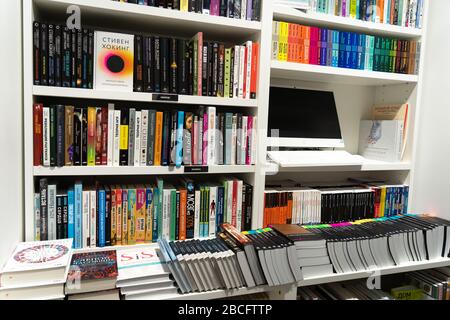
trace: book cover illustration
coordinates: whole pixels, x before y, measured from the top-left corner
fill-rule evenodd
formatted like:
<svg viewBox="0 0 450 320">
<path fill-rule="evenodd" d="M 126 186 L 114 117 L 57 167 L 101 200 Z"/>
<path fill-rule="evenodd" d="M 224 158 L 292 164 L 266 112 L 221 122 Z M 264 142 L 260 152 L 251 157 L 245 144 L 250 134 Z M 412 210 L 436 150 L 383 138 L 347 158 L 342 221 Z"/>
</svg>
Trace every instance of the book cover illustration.
<svg viewBox="0 0 450 320">
<path fill-rule="evenodd" d="M 77 253 L 73 255 L 68 276 L 68 282 L 78 279 L 84 280 L 105 279 L 116 278 L 118 274 L 116 258 L 116 250 L 108 250 L 108 251 Z"/>
<path fill-rule="evenodd" d="M 132 35 L 97 31 L 95 33 L 95 81 L 95 90 L 111 90 L 118 91 L 133 92 L 134 49 L 134 36 Z"/>
</svg>

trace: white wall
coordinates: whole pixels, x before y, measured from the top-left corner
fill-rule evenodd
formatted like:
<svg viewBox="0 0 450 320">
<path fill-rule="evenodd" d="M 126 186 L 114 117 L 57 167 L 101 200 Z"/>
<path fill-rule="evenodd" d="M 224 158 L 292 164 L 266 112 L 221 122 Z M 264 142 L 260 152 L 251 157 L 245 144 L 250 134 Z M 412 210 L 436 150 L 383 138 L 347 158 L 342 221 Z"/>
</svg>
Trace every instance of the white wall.
<svg viewBox="0 0 450 320">
<path fill-rule="evenodd" d="M 21 36 L 22 32 L 21 17 L 21 0 L 3 0 L 1 4 L 0 17 L 0 37 L 2 45 L 0 52 L 0 58 L 2 69 L 0 75 L 0 205 L 0 266 L 7 258 L 16 242 L 22 240 L 23 233 L 22 156 L 22 85 Z"/>
<path fill-rule="evenodd" d="M 415 195 L 413 199 L 413 210 L 418 213 L 429 212 L 445 218 L 450 219 L 450 99 L 450 61 L 449 57 L 450 47 L 449 37 L 450 21 L 448 14 L 450 7 L 450 0 L 431 0 L 428 18 L 427 47 L 425 65 L 424 83 L 421 109 L 419 135 L 417 147 L 417 160 L 414 175 L 414 181 Z"/>
</svg>

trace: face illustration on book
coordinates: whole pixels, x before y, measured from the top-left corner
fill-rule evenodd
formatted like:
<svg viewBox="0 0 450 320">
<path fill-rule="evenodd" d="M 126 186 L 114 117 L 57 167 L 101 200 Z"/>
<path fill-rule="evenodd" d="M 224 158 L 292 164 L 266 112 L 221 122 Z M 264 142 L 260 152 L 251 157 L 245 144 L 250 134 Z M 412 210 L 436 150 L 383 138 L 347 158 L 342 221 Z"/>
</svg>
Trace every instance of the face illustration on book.
<svg viewBox="0 0 450 320">
<path fill-rule="evenodd" d="M 185 127 L 186 130 L 191 130 L 193 125 L 193 114 L 190 114 L 186 116 Z"/>
<path fill-rule="evenodd" d="M 382 129 L 381 122 L 379 121 L 373 121 L 372 127 L 368 138 L 368 143 L 373 145 L 377 143 L 381 138 L 382 136 Z"/>
</svg>

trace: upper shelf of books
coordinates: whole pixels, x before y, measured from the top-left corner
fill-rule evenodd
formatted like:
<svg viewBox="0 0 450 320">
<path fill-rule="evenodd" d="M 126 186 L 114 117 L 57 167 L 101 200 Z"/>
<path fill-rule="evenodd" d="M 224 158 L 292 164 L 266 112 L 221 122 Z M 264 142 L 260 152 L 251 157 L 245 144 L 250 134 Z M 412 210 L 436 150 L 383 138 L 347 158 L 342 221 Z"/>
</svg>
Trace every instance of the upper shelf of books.
<svg viewBox="0 0 450 320">
<path fill-rule="evenodd" d="M 333 82 L 341 84 L 345 84 L 367 86 L 379 86 L 393 84 L 397 84 L 418 83 L 418 75 L 402 74 L 352 69 L 338 68 L 327 66 L 297 63 L 290 62 L 272 61 L 271 70 L 271 77 L 275 78 L 316 82 Z"/>
<path fill-rule="evenodd" d="M 328 14 L 315 12 L 310 12 L 306 13 L 302 11 L 283 5 L 274 5 L 274 20 L 317 26 L 328 28 L 336 28 L 340 30 L 364 33 L 381 36 L 390 37 L 396 37 L 404 39 L 419 39 L 422 35 L 422 29 L 397 26 L 395 25 L 379 23 L 364 21 L 346 17 L 336 16 Z"/>
<path fill-rule="evenodd" d="M 49 18 L 62 17 L 63 20 L 69 16 L 66 12 L 69 6 L 74 5 L 81 9 L 81 14 L 82 24 L 91 25 L 95 26 L 101 21 L 102 27 L 109 28 L 117 28 L 119 25 L 124 32 L 136 31 L 163 34 L 174 34 L 189 37 L 199 31 L 204 32 L 208 37 L 217 38 L 223 40 L 240 39 L 245 40 L 249 37 L 258 34 L 261 30 L 261 22 L 242 19 L 236 19 L 191 12 L 184 12 L 177 10 L 140 5 L 109 0 L 34 0 L 35 7 L 35 16 L 41 18 Z"/>
</svg>

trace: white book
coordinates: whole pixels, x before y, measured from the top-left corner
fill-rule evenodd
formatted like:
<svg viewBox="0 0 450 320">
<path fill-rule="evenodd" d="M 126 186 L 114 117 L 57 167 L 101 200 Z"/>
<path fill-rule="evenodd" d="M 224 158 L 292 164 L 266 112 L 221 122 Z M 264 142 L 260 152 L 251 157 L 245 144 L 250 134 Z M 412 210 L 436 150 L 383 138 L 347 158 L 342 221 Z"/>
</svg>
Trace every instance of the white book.
<svg viewBox="0 0 450 320">
<path fill-rule="evenodd" d="M 408 0 L 403 0 L 403 4 L 402 19 L 402 26 L 404 27 L 406 26 L 406 22 L 408 17 L 408 12 L 409 12 L 408 8 L 409 2 Z"/>
<path fill-rule="evenodd" d="M 140 137 L 141 135 L 140 144 L 141 142 L 140 151 L 140 165 L 142 166 L 146 166 L 147 164 L 147 153 L 148 133 L 148 120 L 149 114 L 148 110 L 142 110 L 141 113 L 141 132 Z"/>
<path fill-rule="evenodd" d="M 404 122 L 401 120 L 396 120 L 368 121 L 362 120 L 360 127 L 359 154 L 367 159 L 391 162 L 397 162 L 402 160 L 403 138 L 403 134 Z"/>
<path fill-rule="evenodd" d="M 391 1 L 385 1 L 384 4 L 384 12 L 383 21 L 386 25 L 388 18 L 388 13 L 390 2 Z"/>
<path fill-rule="evenodd" d="M 114 113 L 114 129 L 113 135 L 114 133 L 113 158 L 113 166 L 119 166 L 120 164 L 120 131 L 121 111 L 119 110 L 115 110 Z"/>
<path fill-rule="evenodd" d="M 114 104 L 108 104 L 108 126 L 107 147 L 107 165 L 111 167 L 112 165 L 113 167 L 113 158 L 114 138 L 114 117 L 115 115 Z"/>
<path fill-rule="evenodd" d="M 200 208 L 201 194 L 200 190 L 196 190 L 195 193 L 195 200 L 194 219 L 194 238 L 198 239 L 199 238 L 200 224 Z"/>
<path fill-rule="evenodd" d="M 250 99 L 250 87 L 251 83 L 252 63 L 252 41 L 247 41 L 245 47 L 246 45 L 246 61 L 247 61 L 245 77 L 246 77 L 244 90 L 245 94 L 244 98 L 246 99 Z"/>
<path fill-rule="evenodd" d="M 199 125 L 198 116 L 194 116 L 194 121 L 192 133 L 192 146 L 193 144 L 192 153 L 192 161 L 194 165 L 197 165 L 198 163 L 198 147 Z"/>
<path fill-rule="evenodd" d="M 135 130 L 134 135 L 135 139 L 134 150 L 134 166 L 136 167 L 140 166 L 140 162 L 141 160 L 140 156 L 141 146 L 141 142 L 142 122 L 142 112 L 140 111 L 136 111 L 135 116 L 136 116 L 135 123 Z"/>
<path fill-rule="evenodd" d="M 234 48 L 234 64 L 233 66 L 234 70 L 233 89 L 233 96 L 234 98 L 238 98 L 239 96 L 239 78 L 240 58 L 240 46 L 236 45 Z"/>
<path fill-rule="evenodd" d="M 35 193 L 34 198 L 34 239 L 35 241 L 39 241 L 40 239 L 40 195 L 39 193 Z"/>
<path fill-rule="evenodd" d="M 203 163 L 203 135 L 204 137 L 203 128 L 203 117 L 201 117 L 199 118 L 198 129 L 198 141 L 197 146 L 198 144 L 197 163 L 198 165 L 202 165 Z"/>
<path fill-rule="evenodd" d="M 239 91 L 238 98 L 244 98 L 244 80 L 246 76 L 245 71 L 245 46 L 239 46 L 239 71 L 238 76 L 239 80 Z"/>
<path fill-rule="evenodd" d="M 215 186 L 210 186 L 209 208 L 209 237 L 214 237 L 216 233 L 216 218 L 217 198 L 217 187 Z"/>
<path fill-rule="evenodd" d="M 228 180 L 227 182 L 226 180 L 227 186 L 227 196 L 226 194 L 227 200 L 227 205 L 226 212 L 227 210 L 226 218 L 227 218 L 226 222 L 230 224 L 232 223 L 232 214 L 233 196 L 233 180 Z"/>
<path fill-rule="evenodd" d="M 28 287 L 47 284 L 63 283 L 66 279 L 72 254 L 72 247 L 73 239 L 64 239 L 62 240 L 57 240 L 26 242 L 18 243 L 16 247 L 2 270 L 0 276 L 2 287 L 17 287 L 24 286 Z"/>
<path fill-rule="evenodd" d="M 253 119 L 253 125 L 251 137 L 252 137 L 251 146 L 251 165 L 255 165 L 256 163 L 257 146 L 258 140 L 257 124 L 257 120 L 258 120 L 257 116 L 254 116 Z"/>
<path fill-rule="evenodd" d="M 50 111 L 48 107 L 44 107 L 43 110 L 43 166 L 49 167 L 50 165 Z"/>
<path fill-rule="evenodd" d="M 235 114 L 232 118 L 232 126 L 231 145 L 231 165 L 236 165 L 237 155 L 237 117 Z"/>
<path fill-rule="evenodd" d="M 243 116 L 242 119 L 241 141 L 241 151 L 240 149 L 241 155 L 241 165 L 245 165 L 246 163 L 246 151 L 248 146 L 247 142 L 248 128 L 248 116 Z"/>
<path fill-rule="evenodd" d="M 208 130 L 207 134 L 208 140 L 208 150 L 207 163 L 208 165 L 212 165 L 217 164 L 216 145 L 216 108 L 214 107 L 208 107 L 207 109 L 208 121 Z"/>
<path fill-rule="evenodd" d="M 48 239 L 51 240 L 56 240 L 56 209 L 57 211 L 56 204 L 56 185 L 50 185 L 49 183 L 48 188 Z"/>
<path fill-rule="evenodd" d="M 90 247 L 92 248 L 96 247 L 97 239 L 97 194 L 96 190 L 91 190 L 90 193 L 90 203 L 89 208 L 90 212 L 89 214 L 90 218 L 89 222 L 90 236 Z"/>
<path fill-rule="evenodd" d="M 246 20 L 247 10 L 247 1 L 251 1 L 249 0 L 241 0 L 241 19 Z"/>
<path fill-rule="evenodd" d="M 90 195 L 90 191 L 88 190 L 83 190 L 82 193 L 82 224 L 81 222 L 82 228 L 82 248 L 86 248 L 90 247 Z"/>
<path fill-rule="evenodd" d="M 237 201 L 236 220 L 236 227 L 239 232 L 243 231 L 242 228 L 242 196 L 243 182 L 242 180 L 238 180 L 237 183 Z"/>
</svg>

